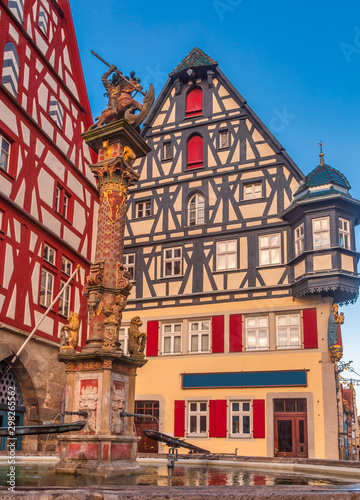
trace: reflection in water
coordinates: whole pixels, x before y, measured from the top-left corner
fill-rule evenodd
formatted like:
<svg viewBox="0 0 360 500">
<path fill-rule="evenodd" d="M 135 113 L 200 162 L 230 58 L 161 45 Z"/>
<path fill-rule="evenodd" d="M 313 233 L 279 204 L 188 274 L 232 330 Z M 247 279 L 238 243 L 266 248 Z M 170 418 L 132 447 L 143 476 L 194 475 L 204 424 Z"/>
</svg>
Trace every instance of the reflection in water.
<svg viewBox="0 0 360 500">
<path fill-rule="evenodd" d="M 88 477 L 47 473 L 49 466 L 45 464 L 37 465 L 16 464 L 16 486 L 30 486 L 34 487 L 41 486 L 64 486 L 69 487 L 95 485 L 126 485 L 173 486 L 240 485 L 304 485 L 327 484 L 345 484 L 347 483 L 329 479 L 312 477 L 301 474 L 272 473 L 253 470 L 243 470 L 239 467 L 220 466 L 186 465 L 177 462 L 174 469 L 168 469 L 166 464 L 152 465 L 146 466 L 144 474 L 103 478 L 94 476 Z M 5 463 L 0 465 L 0 484 L 6 484 L 6 475 L 9 471 Z"/>
</svg>

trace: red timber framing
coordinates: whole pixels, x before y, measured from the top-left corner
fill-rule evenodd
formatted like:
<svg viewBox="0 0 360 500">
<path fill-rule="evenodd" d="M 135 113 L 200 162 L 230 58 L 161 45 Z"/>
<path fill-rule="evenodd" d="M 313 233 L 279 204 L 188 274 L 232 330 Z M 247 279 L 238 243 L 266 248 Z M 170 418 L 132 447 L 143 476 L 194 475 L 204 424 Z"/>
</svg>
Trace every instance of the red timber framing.
<svg viewBox="0 0 360 500">
<path fill-rule="evenodd" d="M 95 160 L 80 135 L 93 122 L 86 90 L 68 1 L 53 1 L 41 5 L 45 12 L 39 23 L 39 4 L 34 0 L 28 0 L 24 3 L 23 22 L 6 2 L 0 1 L 0 135 L 11 143 L 8 172 L 0 168 L 0 210 L 4 213 L 0 239 L 0 322 L 29 333 L 46 310 L 46 306 L 40 304 L 40 294 L 46 285 L 48 294 L 55 298 L 60 289 L 61 283 L 67 281 L 69 269 L 79 264 L 83 267 L 73 280 L 67 306 L 59 310 L 59 302 L 55 305 L 36 334 L 58 343 L 60 326 L 66 322 L 67 307 L 80 313 L 81 328 L 80 345 L 85 344 L 87 329 L 86 301 L 82 294 L 85 277 L 88 274 L 96 228 L 96 216 L 98 204 L 97 192 L 90 178 L 88 165 Z M 4 47 L 10 41 L 19 61 L 19 75 L 5 60 L 8 56 Z M 54 249 L 54 259 L 51 263 L 44 258 L 44 243 Z M 56 204 L 57 187 L 61 187 L 59 203 Z"/>
</svg>

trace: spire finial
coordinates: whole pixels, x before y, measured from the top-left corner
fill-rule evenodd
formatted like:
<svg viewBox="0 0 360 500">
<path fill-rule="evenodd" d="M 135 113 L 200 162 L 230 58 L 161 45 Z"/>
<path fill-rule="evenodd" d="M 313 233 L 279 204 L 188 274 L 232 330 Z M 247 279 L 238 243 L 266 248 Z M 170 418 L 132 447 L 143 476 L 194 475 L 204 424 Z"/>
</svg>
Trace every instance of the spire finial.
<svg viewBox="0 0 360 500">
<path fill-rule="evenodd" d="M 324 143 L 324 142 L 320 140 L 320 143 L 319 141 L 318 147 L 320 147 L 320 165 L 323 166 L 324 164 L 324 154 L 322 148 L 322 147 Z"/>
</svg>

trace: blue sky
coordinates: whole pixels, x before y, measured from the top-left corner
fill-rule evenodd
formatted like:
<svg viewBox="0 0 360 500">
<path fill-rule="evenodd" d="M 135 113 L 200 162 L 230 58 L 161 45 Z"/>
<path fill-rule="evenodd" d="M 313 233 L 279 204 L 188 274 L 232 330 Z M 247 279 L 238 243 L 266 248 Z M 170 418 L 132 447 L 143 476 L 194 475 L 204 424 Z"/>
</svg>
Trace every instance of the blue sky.
<svg viewBox="0 0 360 500">
<path fill-rule="evenodd" d="M 70 0 L 83 68 L 93 115 L 97 116 L 107 106 L 100 78 L 106 67 L 89 52 L 94 50 L 111 64 L 116 64 L 126 75 L 133 69 L 146 85 L 152 82 L 158 95 L 169 74 L 193 47 L 197 46 L 218 62 L 220 68 L 239 91 L 262 120 L 271 130 L 303 172 L 307 174 L 319 163 L 317 143 L 323 139 L 326 163 L 341 171 L 348 179 L 352 187 L 351 195 L 360 200 L 360 98 L 360 5 L 358 1 L 350 0 L 341 4 L 332 0 L 292 2 L 281 0 L 275 2 L 247 0 L 184 0 L 180 2 L 138 0 L 134 3 L 115 0 Z M 344 342 L 344 361 L 353 360 L 353 368 L 360 374 L 359 300 L 355 305 L 339 308 L 345 312 L 346 319 L 342 330 Z M 360 234 L 358 230 L 356 248 L 360 251 Z"/>
</svg>

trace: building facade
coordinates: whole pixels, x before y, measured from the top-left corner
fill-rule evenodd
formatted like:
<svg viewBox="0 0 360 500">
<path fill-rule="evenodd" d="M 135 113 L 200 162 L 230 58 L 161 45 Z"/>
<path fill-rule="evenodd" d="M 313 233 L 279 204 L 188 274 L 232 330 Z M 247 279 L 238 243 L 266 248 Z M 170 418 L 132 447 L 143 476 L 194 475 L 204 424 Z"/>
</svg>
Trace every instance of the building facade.
<svg viewBox="0 0 360 500">
<path fill-rule="evenodd" d="M 87 309 L 82 290 L 92 257 L 98 198 L 88 166 L 91 160 L 90 153 L 80 134 L 88 128 L 92 120 L 68 1 L 42 0 L 15 0 L 7 2 L 1 0 L 0 35 L 0 138 L 1 144 L 0 167 L 0 360 L 2 369 L 21 346 L 78 264 L 82 266 L 67 290 L 49 313 L 0 387 L 0 426 L 7 426 L 7 387 L 14 384 L 17 396 L 16 407 L 17 423 L 34 424 L 52 420 L 60 410 L 65 380 L 65 371 L 57 361 L 60 328 L 71 311 L 80 311 L 80 344 L 85 343 L 87 331 Z M 44 447 L 41 438 L 28 436 L 21 444 L 21 450 L 40 450 Z M 7 448 L 4 438 L 1 443 L 2 450 Z M 52 447 L 49 439 L 47 450 Z"/>
<path fill-rule="evenodd" d="M 124 262 L 131 274 L 134 287 L 123 318 L 122 341 L 125 352 L 130 318 L 139 314 L 147 331 L 147 363 L 137 377 L 137 412 L 151 414 L 158 419 L 160 431 L 182 438 L 212 452 L 224 452 L 255 456 L 339 458 L 335 370 L 329 351 L 328 332 L 333 303 L 351 302 L 357 298 L 359 284 L 354 228 L 359 221 L 359 203 L 349 195 L 350 186 L 342 174 L 325 163 L 321 153 L 320 164 L 306 177 L 221 71 L 216 61 L 195 48 L 170 74 L 141 132 L 153 152 L 137 163 L 140 180 L 129 198 Z M 156 452 L 159 446 L 143 438 L 140 451 Z M 139 428 L 147 426 L 139 421 Z"/>
</svg>

